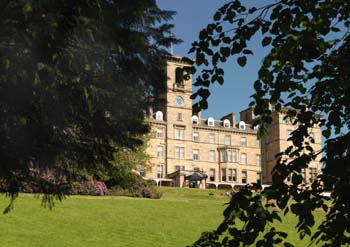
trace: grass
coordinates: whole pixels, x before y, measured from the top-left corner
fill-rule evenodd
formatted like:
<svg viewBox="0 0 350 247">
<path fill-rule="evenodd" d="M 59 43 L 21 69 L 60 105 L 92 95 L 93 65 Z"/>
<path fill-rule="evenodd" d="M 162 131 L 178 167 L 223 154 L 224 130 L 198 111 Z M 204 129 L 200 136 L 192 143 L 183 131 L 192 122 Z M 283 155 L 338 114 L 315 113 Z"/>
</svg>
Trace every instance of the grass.
<svg viewBox="0 0 350 247">
<path fill-rule="evenodd" d="M 0 216 L 0 246 L 17 247 L 33 247 L 96 246 L 182 246 L 193 243 L 199 237 L 201 232 L 214 229 L 222 219 L 222 212 L 224 208 L 224 203 L 228 201 L 227 197 L 220 196 L 219 191 L 215 191 L 215 196 L 209 196 L 208 190 L 162 188 L 164 193 L 162 199 L 156 200 L 121 197 L 96 197 L 72 196 L 60 203 L 56 203 L 53 210 L 45 209 L 40 206 L 40 200 L 35 199 L 32 195 L 21 195 L 15 203 L 15 209 L 8 214 Z M 0 208 L 3 209 L 8 204 L 8 198 L 2 197 L 0 201 Z"/>
<path fill-rule="evenodd" d="M 223 218 L 222 213 L 229 198 L 219 195 L 221 191 L 189 189 L 161 188 L 164 196 L 160 200 L 120 197 L 103 197 L 73 196 L 68 198 L 61 203 L 56 203 L 53 210 L 41 207 L 40 200 L 36 199 L 32 195 L 22 194 L 15 203 L 15 209 L 8 214 L 0 216 L 0 246 L 15 247 L 62 247 L 69 246 L 80 247 L 101 246 L 106 247 L 113 246 L 185 246 L 196 241 L 202 232 L 215 229 Z M 306 246 L 309 240 L 300 241 L 294 232 L 296 219 L 290 216 L 286 216 L 282 225 L 275 225 L 280 229 L 288 232 L 295 246 Z M 0 197 L 0 210 L 8 204 L 8 198 Z M 212 191 L 215 195 L 208 195 Z"/>
</svg>

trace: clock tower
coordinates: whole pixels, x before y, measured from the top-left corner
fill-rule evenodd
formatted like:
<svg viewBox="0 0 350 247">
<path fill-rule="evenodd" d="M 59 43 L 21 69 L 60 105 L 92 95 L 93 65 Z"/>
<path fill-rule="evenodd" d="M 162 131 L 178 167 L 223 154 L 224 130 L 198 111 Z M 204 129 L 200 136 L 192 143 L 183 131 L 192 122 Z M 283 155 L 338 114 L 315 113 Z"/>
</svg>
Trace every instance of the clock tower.
<svg viewBox="0 0 350 247">
<path fill-rule="evenodd" d="M 192 77 L 187 80 L 183 79 L 184 71 L 184 67 L 192 65 L 183 58 L 175 56 L 170 56 L 167 60 L 167 85 L 166 98 L 167 102 L 165 114 L 165 118 L 167 131 L 166 144 L 167 148 L 166 153 L 167 157 L 166 174 L 172 173 L 178 169 L 184 169 L 188 170 L 193 169 L 190 160 L 192 161 L 192 150 L 188 150 L 191 145 L 188 144 L 192 143 L 192 100 L 190 97 L 192 94 Z"/>
</svg>

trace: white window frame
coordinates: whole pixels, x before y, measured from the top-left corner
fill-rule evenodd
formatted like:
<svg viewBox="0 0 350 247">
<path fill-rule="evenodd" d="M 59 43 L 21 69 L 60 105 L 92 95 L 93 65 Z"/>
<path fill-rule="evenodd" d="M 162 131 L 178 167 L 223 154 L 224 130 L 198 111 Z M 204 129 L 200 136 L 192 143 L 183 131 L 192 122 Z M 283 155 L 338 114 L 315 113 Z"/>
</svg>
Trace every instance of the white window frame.
<svg viewBox="0 0 350 247">
<path fill-rule="evenodd" d="M 211 162 L 215 162 L 215 150 L 209 150 L 209 161 Z"/>
<path fill-rule="evenodd" d="M 184 147 L 182 147 L 176 146 L 175 149 L 175 158 L 178 159 L 184 159 L 185 155 L 185 151 Z"/>
<path fill-rule="evenodd" d="M 193 141 L 195 142 L 199 142 L 199 132 L 194 132 L 193 135 Z"/>
<path fill-rule="evenodd" d="M 185 128 L 181 127 L 174 127 L 174 136 L 175 134 L 174 138 L 178 140 L 184 140 L 184 136 Z"/>
<path fill-rule="evenodd" d="M 156 114 L 156 120 L 161 121 L 163 121 L 163 112 L 159 111 L 157 111 Z"/>
<path fill-rule="evenodd" d="M 247 153 L 241 153 L 241 164 L 246 165 L 247 165 Z"/>
<path fill-rule="evenodd" d="M 212 126 L 212 128 L 215 124 L 215 122 L 214 118 L 210 117 L 207 119 L 207 122 L 208 126 Z"/>
<path fill-rule="evenodd" d="M 227 119 L 226 118 L 223 122 L 223 126 L 226 128 L 230 128 L 231 126 L 231 124 L 229 120 Z"/>
<path fill-rule="evenodd" d="M 158 139 L 162 139 L 163 138 L 164 130 L 163 128 L 157 128 L 156 133 L 156 138 Z"/>
<path fill-rule="evenodd" d="M 231 135 L 225 135 L 225 145 L 231 145 Z"/>
<path fill-rule="evenodd" d="M 199 161 L 199 149 L 193 149 L 193 160 L 195 161 Z"/>
<path fill-rule="evenodd" d="M 247 171 L 242 171 L 242 183 L 245 184 L 247 183 L 248 179 Z"/>
<path fill-rule="evenodd" d="M 256 164 L 257 166 L 261 166 L 261 155 L 257 154 L 259 155 L 256 155 Z"/>
<path fill-rule="evenodd" d="M 199 120 L 198 116 L 194 115 L 192 117 L 192 123 L 198 125 L 199 124 Z"/>
<path fill-rule="evenodd" d="M 215 134 L 211 133 L 209 135 L 209 143 L 214 144 L 215 144 Z"/>
<path fill-rule="evenodd" d="M 246 147 L 247 145 L 247 138 L 245 137 L 241 137 L 241 146 L 242 146 Z"/>
<path fill-rule="evenodd" d="M 246 130 L 246 123 L 244 121 L 240 121 L 239 124 L 239 129 L 242 130 Z"/>
<path fill-rule="evenodd" d="M 157 159 L 162 160 L 164 157 L 164 145 L 157 145 Z"/>
<path fill-rule="evenodd" d="M 157 178 L 163 178 L 163 166 L 164 165 L 161 164 L 157 165 Z"/>
</svg>

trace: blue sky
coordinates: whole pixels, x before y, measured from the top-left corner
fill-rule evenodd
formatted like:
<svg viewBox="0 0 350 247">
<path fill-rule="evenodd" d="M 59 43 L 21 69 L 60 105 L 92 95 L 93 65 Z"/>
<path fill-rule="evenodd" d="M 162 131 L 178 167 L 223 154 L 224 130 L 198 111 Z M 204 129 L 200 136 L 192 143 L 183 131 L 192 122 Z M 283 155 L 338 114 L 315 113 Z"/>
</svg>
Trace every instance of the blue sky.
<svg viewBox="0 0 350 247">
<path fill-rule="evenodd" d="M 254 93 L 253 84 L 257 77 L 257 72 L 263 57 L 263 52 L 258 49 L 254 56 L 248 58 L 248 62 L 246 67 L 242 68 L 236 65 L 235 61 L 228 61 L 223 66 L 225 73 L 225 81 L 224 85 L 211 85 L 210 89 L 211 93 L 209 100 L 209 109 L 203 112 L 203 117 L 213 117 L 217 119 L 231 112 L 235 112 L 239 117 L 239 111 L 247 108 L 252 99 L 249 97 Z M 199 31 L 212 21 L 212 17 L 218 8 L 227 2 L 227 0 L 157 0 L 158 5 L 161 9 L 178 11 L 172 22 L 175 26 L 173 32 L 176 37 L 183 40 L 182 44 L 174 46 L 173 50 L 175 55 L 186 56 L 191 56 L 187 54 L 193 41 L 197 40 Z M 255 41 L 253 40 L 251 46 L 256 49 Z"/>
</svg>

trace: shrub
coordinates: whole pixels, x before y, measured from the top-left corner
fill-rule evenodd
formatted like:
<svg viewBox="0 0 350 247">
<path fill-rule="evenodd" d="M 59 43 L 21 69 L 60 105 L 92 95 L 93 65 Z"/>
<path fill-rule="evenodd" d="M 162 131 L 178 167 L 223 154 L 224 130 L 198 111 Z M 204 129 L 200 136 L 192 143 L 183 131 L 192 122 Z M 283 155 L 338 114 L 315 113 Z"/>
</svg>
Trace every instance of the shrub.
<svg viewBox="0 0 350 247">
<path fill-rule="evenodd" d="M 94 180 L 91 178 L 85 181 L 77 181 L 72 183 L 71 186 L 71 194 L 84 195 L 91 195 L 98 196 L 106 195 L 108 192 L 107 188 L 104 182 Z"/>
</svg>

